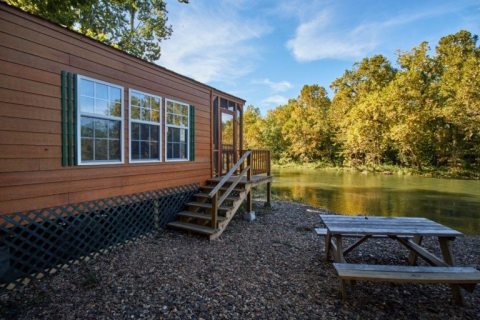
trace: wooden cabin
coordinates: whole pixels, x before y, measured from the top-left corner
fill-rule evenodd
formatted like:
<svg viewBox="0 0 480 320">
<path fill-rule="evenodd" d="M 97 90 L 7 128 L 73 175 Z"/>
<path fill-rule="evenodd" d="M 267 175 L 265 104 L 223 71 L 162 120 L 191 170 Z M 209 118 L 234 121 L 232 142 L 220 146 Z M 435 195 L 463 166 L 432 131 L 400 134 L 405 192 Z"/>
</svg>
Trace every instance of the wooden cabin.
<svg viewBox="0 0 480 320">
<path fill-rule="evenodd" d="M 166 226 L 202 233 L 212 238 L 219 236 L 242 203 L 247 202 L 247 210 L 251 210 L 252 185 L 266 182 L 270 191 L 270 155 L 268 150 L 243 150 L 242 120 L 244 100 L 154 64 L 142 60 L 41 18 L 0 3 L 0 280 L 8 281 L 86 256 L 93 252 Z M 62 244 L 70 240 L 67 251 Z"/>
</svg>

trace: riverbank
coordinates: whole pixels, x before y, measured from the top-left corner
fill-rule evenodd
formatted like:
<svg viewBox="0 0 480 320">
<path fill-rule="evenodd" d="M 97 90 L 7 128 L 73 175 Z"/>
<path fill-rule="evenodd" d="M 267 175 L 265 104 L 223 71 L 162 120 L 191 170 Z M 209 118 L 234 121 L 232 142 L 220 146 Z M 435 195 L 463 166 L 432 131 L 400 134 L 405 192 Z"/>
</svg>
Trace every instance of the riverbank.
<svg viewBox="0 0 480 320">
<path fill-rule="evenodd" d="M 211 241 L 170 230 L 158 234 L 115 249 L 109 253 L 33 283 L 16 291 L 0 294 L 0 317 L 26 319 L 160 319 L 211 319 L 321 319 L 325 318 L 354 319 L 477 319 L 480 315 L 480 288 L 465 296 L 466 306 L 460 307 L 451 304 L 450 287 L 442 285 L 399 285 L 359 282 L 348 300 L 343 303 L 338 292 L 338 279 L 331 263 L 323 260 L 323 240 L 314 234 L 313 228 L 321 225 L 318 215 L 322 210 L 291 202 L 274 201 L 272 209 L 263 208 L 263 202 L 255 201 L 254 208 L 257 213 L 257 221 L 249 223 L 236 216 L 220 239 Z M 384 264 L 405 263 L 406 251 L 395 242 L 384 240 L 371 240 L 350 255 L 352 261 Z M 457 264 L 480 267 L 480 236 L 467 236 L 453 242 Z M 437 244 L 427 239 L 426 246 L 438 255 Z"/>
<path fill-rule="evenodd" d="M 342 166 L 335 166 L 322 162 L 298 163 L 300 162 L 277 162 L 271 167 L 278 169 L 286 168 L 301 169 L 317 169 L 340 172 L 359 172 L 365 174 L 399 175 L 402 176 L 418 176 L 434 178 L 457 179 L 480 180 L 480 170 L 475 170 L 444 168 L 440 168 L 426 167 L 421 170 L 393 165 L 383 165 L 371 166 L 363 165 L 354 167 Z"/>
</svg>

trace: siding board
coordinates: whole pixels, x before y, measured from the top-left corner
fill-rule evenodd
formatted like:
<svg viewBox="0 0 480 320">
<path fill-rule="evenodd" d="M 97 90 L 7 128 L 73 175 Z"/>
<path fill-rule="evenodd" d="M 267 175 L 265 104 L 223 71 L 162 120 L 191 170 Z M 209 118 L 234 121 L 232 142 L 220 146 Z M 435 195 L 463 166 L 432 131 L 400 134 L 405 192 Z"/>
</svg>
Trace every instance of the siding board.
<svg viewBox="0 0 480 320">
<path fill-rule="evenodd" d="M 0 208 L 0 214 L 48 207 L 194 183 L 202 184 L 211 176 L 211 94 L 212 88 L 163 68 L 141 60 L 28 14 L 24 13 L 0 3 Z M 61 167 L 61 132 L 60 71 L 73 72 L 119 85 L 124 87 L 124 146 L 125 164 L 115 165 Z M 151 93 L 162 97 L 181 101 L 195 106 L 195 162 L 129 163 L 128 93 L 129 88 Z M 162 140 L 162 153 L 165 157 L 165 146 Z"/>
<path fill-rule="evenodd" d="M 64 44 L 74 44 L 74 49 L 81 50 L 88 50 L 89 52 L 81 52 L 88 55 L 92 53 L 100 55 L 108 61 L 118 61 L 123 62 L 127 61 L 126 67 L 134 68 L 136 73 L 138 69 L 148 72 L 152 75 L 157 76 L 161 76 L 170 81 L 174 81 L 181 86 L 185 85 L 190 86 L 191 89 L 200 88 L 207 94 L 210 88 L 200 83 L 182 76 L 164 68 L 163 67 L 160 71 L 158 67 L 146 62 L 137 59 L 111 47 L 106 46 L 98 42 L 91 40 L 84 36 L 50 24 L 45 25 L 45 21 L 33 18 L 29 20 L 37 20 L 32 24 L 25 24 L 25 17 L 19 15 L 18 12 L 11 12 L 3 17 L 3 23 L 11 23 L 15 24 L 14 29 L 23 28 L 28 28 L 33 31 L 35 36 L 33 39 L 34 42 L 39 34 L 46 35 L 48 40 L 55 39 Z M 47 28 L 36 28 L 32 25 L 42 24 Z M 78 47 L 78 42 L 82 43 L 82 47 Z M 26 32 L 23 36 L 29 35 Z"/>
</svg>

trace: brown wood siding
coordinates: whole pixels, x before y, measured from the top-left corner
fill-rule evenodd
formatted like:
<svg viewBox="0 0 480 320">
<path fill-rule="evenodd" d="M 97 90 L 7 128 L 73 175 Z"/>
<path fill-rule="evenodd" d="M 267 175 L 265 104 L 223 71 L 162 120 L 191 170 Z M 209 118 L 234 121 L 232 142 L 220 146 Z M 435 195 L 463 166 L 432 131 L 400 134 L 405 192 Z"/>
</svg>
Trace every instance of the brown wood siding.
<svg viewBox="0 0 480 320">
<path fill-rule="evenodd" d="M 194 183 L 203 183 L 211 175 L 211 123 L 210 100 L 212 88 L 165 69 L 140 60 L 43 20 L 19 11 L 0 3 L 0 213 L 4 214 L 145 191 Z M 124 164 L 109 165 L 61 167 L 61 125 L 60 74 L 62 70 L 76 73 L 124 87 Z M 195 161 L 129 164 L 128 89 L 134 89 L 160 96 L 164 99 L 175 99 L 195 106 Z M 165 159 L 164 133 L 162 139 L 162 154 Z"/>
</svg>

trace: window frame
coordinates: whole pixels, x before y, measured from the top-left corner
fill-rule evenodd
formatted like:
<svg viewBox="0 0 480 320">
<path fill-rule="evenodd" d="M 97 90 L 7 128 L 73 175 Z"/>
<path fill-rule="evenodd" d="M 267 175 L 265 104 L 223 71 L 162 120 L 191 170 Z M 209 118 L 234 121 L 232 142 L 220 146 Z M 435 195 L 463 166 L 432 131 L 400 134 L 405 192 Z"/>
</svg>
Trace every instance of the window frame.
<svg viewBox="0 0 480 320">
<path fill-rule="evenodd" d="M 162 162 L 163 156 L 162 149 L 163 151 L 162 144 L 162 133 L 163 127 L 162 129 L 163 109 L 163 101 L 164 99 L 160 96 L 145 92 L 135 89 L 129 88 L 128 104 L 129 106 L 128 112 L 129 148 L 129 163 L 135 164 L 140 163 L 158 163 Z M 140 159 L 132 159 L 131 138 L 132 134 L 132 122 L 137 123 L 151 125 L 157 125 L 159 129 L 159 137 L 158 141 L 159 145 L 159 156 L 158 160 L 156 159 L 148 159 L 144 160 Z M 140 120 L 136 119 L 132 119 L 131 114 L 131 110 L 132 106 L 131 102 L 132 92 L 134 92 L 145 95 L 160 99 L 159 122 L 157 123 L 150 121 Z"/>
<path fill-rule="evenodd" d="M 115 164 L 125 164 L 124 149 L 124 87 L 119 85 L 78 74 L 77 77 L 77 81 L 75 89 L 76 90 L 75 95 L 77 103 L 76 117 L 77 143 L 76 149 L 78 162 L 78 165 L 85 166 L 110 165 Z M 83 116 L 105 120 L 120 121 L 120 161 L 102 160 L 83 161 L 81 155 L 81 117 Z M 120 89 L 121 93 L 121 113 L 120 117 L 109 116 L 81 111 L 80 100 L 80 86 L 81 80 L 93 81 L 94 82 Z"/>
<path fill-rule="evenodd" d="M 190 105 L 187 103 L 173 99 L 165 98 L 165 108 L 164 106 L 165 112 L 164 122 L 165 130 L 165 135 L 164 139 L 165 144 L 164 149 L 165 147 L 165 162 L 190 162 L 190 129 L 191 131 L 190 124 Z M 168 152 L 167 148 L 168 144 L 167 137 L 168 139 L 167 128 L 169 127 L 183 129 L 187 129 L 186 150 L 186 159 L 180 158 L 176 158 L 168 159 Z M 187 127 L 175 125 L 169 125 L 167 122 L 168 117 L 167 116 L 168 110 L 167 106 L 168 102 L 170 102 L 185 105 L 187 108 L 187 117 L 188 125 Z"/>
</svg>

